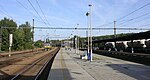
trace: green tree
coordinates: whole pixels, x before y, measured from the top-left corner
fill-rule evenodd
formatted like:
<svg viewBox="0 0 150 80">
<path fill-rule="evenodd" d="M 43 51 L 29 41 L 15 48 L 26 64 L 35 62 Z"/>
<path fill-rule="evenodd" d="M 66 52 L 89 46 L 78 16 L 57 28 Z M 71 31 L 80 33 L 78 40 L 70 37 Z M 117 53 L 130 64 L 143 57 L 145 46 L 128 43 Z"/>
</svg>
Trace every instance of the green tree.
<svg viewBox="0 0 150 80">
<path fill-rule="evenodd" d="M 24 47 L 23 45 L 24 49 L 31 49 L 32 47 L 32 37 L 31 26 L 27 21 L 26 23 L 19 26 L 19 29 L 23 30 L 24 34 L 24 40 L 23 38 L 24 43 Z"/>
<path fill-rule="evenodd" d="M 0 21 L 0 25 L 2 32 L 1 37 L 2 35 L 2 50 L 4 51 L 8 51 L 9 45 L 9 34 L 14 34 L 15 30 L 16 32 L 17 26 L 16 22 L 15 22 L 12 20 L 5 18 Z"/>
<path fill-rule="evenodd" d="M 9 34 L 13 34 L 13 41 L 12 50 L 18 50 L 31 49 L 32 47 L 32 35 L 33 33 L 31 31 L 31 27 L 29 23 L 27 21 L 25 24 L 21 24 L 18 29 L 17 26 L 16 22 L 10 19 L 6 18 L 5 18 L 1 20 L 0 21 L 0 32 L 1 30 L 0 34 L 1 34 L 0 36 L 2 44 L 1 47 L 2 51 L 8 51 L 9 47 Z"/>
<path fill-rule="evenodd" d="M 41 48 L 43 47 L 43 41 L 39 40 L 37 41 L 36 41 L 34 45 L 36 46 L 34 47 Z"/>
<path fill-rule="evenodd" d="M 19 29 L 15 31 L 14 36 L 13 43 L 14 41 L 13 49 L 16 50 L 24 50 L 24 46 L 25 42 L 24 41 L 25 35 L 22 29 Z"/>
</svg>

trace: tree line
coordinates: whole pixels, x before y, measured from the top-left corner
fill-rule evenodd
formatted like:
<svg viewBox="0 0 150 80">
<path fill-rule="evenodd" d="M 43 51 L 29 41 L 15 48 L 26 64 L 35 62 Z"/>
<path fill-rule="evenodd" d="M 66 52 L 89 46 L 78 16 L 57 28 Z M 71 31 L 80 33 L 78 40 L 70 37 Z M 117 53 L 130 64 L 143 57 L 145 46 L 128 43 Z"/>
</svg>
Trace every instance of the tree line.
<svg viewBox="0 0 150 80">
<path fill-rule="evenodd" d="M 1 46 L 0 46 L 2 51 L 8 51 L 9 49 L 9 34 L 13 34 L 13 39 L 12 50 L 22 50 L 31 49 L 32 47 L 32 34 L 33 34 L 31 30 L 32 28 L 29 22 L 25 22 L 25 23 L 18 26 L 16 22 L 14 20 L 7 18 L 3 18 L 5 19 L 1 19 L 0 22 L 0 40 Z"/>
</svg>

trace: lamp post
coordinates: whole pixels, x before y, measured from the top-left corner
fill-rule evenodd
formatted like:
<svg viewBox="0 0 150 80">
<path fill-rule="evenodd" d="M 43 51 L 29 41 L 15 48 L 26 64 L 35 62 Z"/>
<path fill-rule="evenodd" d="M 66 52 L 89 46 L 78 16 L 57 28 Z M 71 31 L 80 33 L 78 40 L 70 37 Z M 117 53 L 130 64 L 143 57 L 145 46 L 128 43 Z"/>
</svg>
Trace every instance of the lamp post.
<svg viewBox="0 0 150 80">
<path fill-rule="evenodd" d="M 79 34 L 78 30 L 79 24 L 77 24 L 77 51 L 78 49 L 77 53 L 79 54 Z"/>
<path fill-rule="evenodd" d="M 114 38 L 116 38 L 116 21 L 114 21 Z M 116 41 L 115 40 L 114 45 L 115 51 L 117 51 L 116 45 Z"/>
<path fill-rule="evenodd" d="M 78 28 L 79 24 L 76 25 L 78 26 L 74 29 L 77 31 L 75 41 L 76 49 L 76 53 L 80 54 L 79 53 L 79 49 L 78 51 L 79 47 L 79 43 L 78 32 Z"/>
<path fill-rule="evenodd" d="M 89 10 L 90 16 L 89 14 L 90 21 L 90 25 L 89 23 L 90 27 L 90 55 L 91 53 L 90 61 L 92 61 L 93 60 L 92 55 L 92 28 L 91 17 L 91 13 L 92 9 L 91 11 L 92 7 L 91 9 L 92 5 L 90 3 L 89 6 Z"/>
<path fill-rule="evenodd" d="M 87 48 L 88 46 L 87 52 L 89 56 L 89 18 L 88 17 L 90 13 L 88 12 L 86 13 L 87 19 L 87 28 L 88 26 L 87 33 L 87 41 L 88 43 Z"/>
<path fill-rule="evenodd" d="M 70 37 L 70 48 L 74 47 L 72 46 L 73 42 L 72 44 L 73 40 L 72 35 L 74 34 L 71 34 Z"/>
<path fill-rule="evenodd" d="M 91 9 L 92 5 L 91 4 L 87 5 L 89 6 L 89 12 L 86 13 L 87 18 L 88 32 L 88 55 L 90 55 L 90 61 L 92 61 L 93 60 L 92 55 L 92 29 L 91 16 Z M 89 36 L 89 31 L 90 33 L 90 39 Z M 89 15 L 89 20 L 88 18 Z M 89 50 L 89 48 L 90 48 L 90 49 Z"/>
<path fill-rule="evenodd" d="M 77 53 L 77 33 L 75 36 L 75 53 Z M 77 30 L 77 28 L 74 29 Z"/>
</svg>

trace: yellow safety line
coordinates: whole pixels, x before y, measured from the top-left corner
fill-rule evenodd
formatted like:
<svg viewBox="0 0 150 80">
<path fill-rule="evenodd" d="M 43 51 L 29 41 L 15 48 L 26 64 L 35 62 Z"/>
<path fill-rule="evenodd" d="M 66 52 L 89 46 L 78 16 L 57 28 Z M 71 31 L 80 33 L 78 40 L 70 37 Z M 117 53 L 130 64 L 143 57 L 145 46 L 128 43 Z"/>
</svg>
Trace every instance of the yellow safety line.
<svg viewBox="0 0 150 80">
<path fill-rule="evenodd" d="M 60 55 L 61 59 L 60 58 L 61 62 L 61 66 L 63 75 L 63 79 L 66 80 L 67 80 L 64 69 L 65 69 L 65 66 L 63 62 L 64 60 L 62 53 L 63 53 L 61 48 L 61 57 Z"/>
</svg>

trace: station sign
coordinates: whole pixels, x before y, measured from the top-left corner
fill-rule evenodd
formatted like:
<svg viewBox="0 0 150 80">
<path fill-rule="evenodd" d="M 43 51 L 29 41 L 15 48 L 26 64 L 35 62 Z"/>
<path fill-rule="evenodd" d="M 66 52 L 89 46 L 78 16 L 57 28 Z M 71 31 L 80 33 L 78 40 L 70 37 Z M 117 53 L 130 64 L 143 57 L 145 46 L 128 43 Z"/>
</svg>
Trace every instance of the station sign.
<svg viewBox="0 0 150 80">
<path fill-rule="evenodd" d="M 9 40 L 10 46 L 12 46 L 13 38 L 13 34 L 9 34 Z"/>
</svg>

